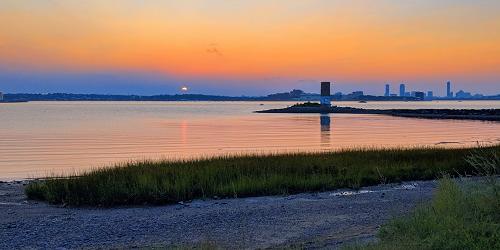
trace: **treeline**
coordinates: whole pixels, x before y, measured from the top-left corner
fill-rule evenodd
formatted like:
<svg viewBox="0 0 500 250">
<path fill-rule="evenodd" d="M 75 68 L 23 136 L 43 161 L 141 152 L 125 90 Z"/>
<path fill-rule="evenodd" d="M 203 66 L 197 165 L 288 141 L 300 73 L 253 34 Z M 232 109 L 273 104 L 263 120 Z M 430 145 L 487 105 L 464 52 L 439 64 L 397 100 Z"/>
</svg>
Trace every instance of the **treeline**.
<svg viewBox="0 0 500 250">
<path fill-rule="evenodd" d="M 301 100 L 318 101 L 320 96 L 316 94 L 305 93 L 300 90 L 293 90 L 289 92 L 271 94 L 266 96 L 224 96 L 214 95 L 192 94 L 158 95 L 145 96 L 143 95 L 123 95 L 101 94 L 82 94 L 60 93 L 36 94 L 19 93 L 17 94 L 4 94 L 4 101 L 297 101 Z M 361 95 L 357 96 L 336 94 L 331 96 L 333 101 L 417 101 L 422 100 L 414 97 L 384 96 Z M 500 95 L 495 96 L 485 96 L 480 99 L 463 99 L 466 100 L 500 100 Z M 448 100 L 443 98 L 435 98 L 433 99 Z M 449 99 L 452 100 L 460 100 L 458 99 Z"/>
<path fill-rule="evenodd" d="M 48 94 L 5 94 L 3 98 L 7 101 L 249 101 L 266 100 L 268 97 L 244 97 L 246 96 L 238 97 L 222 96 L 197 94 L 155 95 L 150 96 L 132 95 L 119 95 L 97 94 L 80 94 L 58 93 L 50 93 Z"/>
</svg>

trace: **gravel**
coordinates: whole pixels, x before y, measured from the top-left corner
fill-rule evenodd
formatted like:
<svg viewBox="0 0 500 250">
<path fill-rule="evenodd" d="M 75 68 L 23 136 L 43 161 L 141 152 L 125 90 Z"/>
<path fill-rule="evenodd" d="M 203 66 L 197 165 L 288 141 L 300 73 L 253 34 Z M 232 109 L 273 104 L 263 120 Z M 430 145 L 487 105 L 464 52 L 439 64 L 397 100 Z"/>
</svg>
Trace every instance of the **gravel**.
<svg viewBox="0 0 500 250">
<path fill-rule="evenodd" d="M 378 227 L 393 217 L 408 213 L 419 203 L 430 199 L 437 185 L 436 181 L 402 183 L 397 185 L 381 185 L 362 189 L 358 191 L 346 190 L 338 190 L 330 192 L 234 199 L 198 200 L 166 206 L 146 207 L 124 207 L 107 209 L 89 208 L 65 208 L 27 200 L 23 193 L 24 182 L 8 182 L 0 183 L 0 249 L 38 248 L 45 249 L 103 248 L 193 247 L 207 244 L 225 248 L 243 248 L 247 249 L 297 247 L 312 249 L 335 248 L 348 243 L 375 241 Z"/>
</svg>

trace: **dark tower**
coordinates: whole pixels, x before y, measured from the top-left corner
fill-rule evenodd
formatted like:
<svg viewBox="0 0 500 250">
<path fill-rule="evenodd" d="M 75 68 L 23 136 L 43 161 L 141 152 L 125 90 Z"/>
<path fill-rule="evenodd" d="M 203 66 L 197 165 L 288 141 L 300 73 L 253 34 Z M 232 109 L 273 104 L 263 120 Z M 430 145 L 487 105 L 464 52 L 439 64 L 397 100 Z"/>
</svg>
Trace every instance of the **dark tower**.
<svg viewBox="0 0 500 250">
<path fill-rule="evenodd" d="M 326 106 L 330 107 L 331 105 L 330 88 L 330 82 L 321 82 L 321 97 L 320 102 L 322 106 Z"/>
<path fill-rule="evenodd" d="M 321 82 L 321 96 L 330 96 L 330 82 Z"/>
</svg>

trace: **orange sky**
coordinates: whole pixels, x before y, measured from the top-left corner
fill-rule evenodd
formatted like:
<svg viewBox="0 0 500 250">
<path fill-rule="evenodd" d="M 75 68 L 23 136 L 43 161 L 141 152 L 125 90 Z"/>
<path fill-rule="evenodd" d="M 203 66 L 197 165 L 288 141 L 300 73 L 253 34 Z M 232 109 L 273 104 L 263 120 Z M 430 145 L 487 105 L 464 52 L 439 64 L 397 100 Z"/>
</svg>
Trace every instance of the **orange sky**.
<svg viewBox="0 0 500 250">
<path fill-rule="evenodd" d="M 322 0 L 238 1 L 226 0 L 203 1 L 185 0 L 181 1 L 89 0 L 84 1 L 70 0 L 1 0 L 0 5 L 0 64 L 13 68 L 44 70 L 76 70 L 89 71 L 102 69 L 119 70 L 149 70 L 182 76 L 247 77 L 282 76 L 303 78 L 312 77 L 331 77 L 354 80 L 457 76 L 474 77 L 499 80 L 500 72 L 500 1 L 493 0 L 477 1 L 453 0 L 433 1 L 429 0 L 409 1 L 352 1 Z"/>
</svg>

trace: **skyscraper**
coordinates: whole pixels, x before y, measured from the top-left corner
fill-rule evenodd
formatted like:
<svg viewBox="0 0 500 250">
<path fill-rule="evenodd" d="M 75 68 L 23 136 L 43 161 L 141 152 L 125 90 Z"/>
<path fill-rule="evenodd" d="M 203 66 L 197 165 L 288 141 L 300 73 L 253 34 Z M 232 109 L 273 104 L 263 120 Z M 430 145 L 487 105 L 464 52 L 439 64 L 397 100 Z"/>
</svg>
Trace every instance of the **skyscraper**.
<svg viewBox="0 0 500 250">
<path fill-rule="evenodd" d="M 453 97 L 453 94 L 451 92 L 451 82 L 449 81 L 448 80 L 446 85 L 447 87 L 446 97 L 451 98 Z"/>
<path fill-rule="evenodd" d="M 385 92 L 384 96 L 390 96 L 390 86 L 391 85 L 387 84 L 385 86 Z"/>
<path fill-rule="evenodd" d="M 404 97 L 405 95 L 405 84 L 400 84 L 400 97 Z"/>
</svg>

